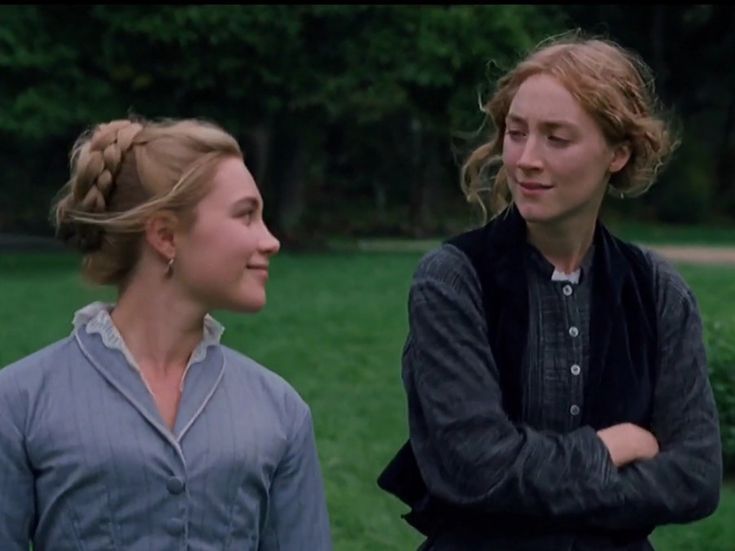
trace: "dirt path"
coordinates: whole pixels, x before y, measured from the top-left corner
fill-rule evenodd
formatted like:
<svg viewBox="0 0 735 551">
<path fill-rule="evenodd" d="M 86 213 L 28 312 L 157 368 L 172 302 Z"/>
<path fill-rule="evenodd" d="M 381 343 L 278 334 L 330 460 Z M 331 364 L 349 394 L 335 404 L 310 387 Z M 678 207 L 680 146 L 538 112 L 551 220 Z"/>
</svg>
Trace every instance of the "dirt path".
<svg viewBox="0 0 735 551">
<path fill-rule="evenodd" d="M 735 246 L 723 246 L 711 247 L 695 245 L 645 245 L 656 251 L 673 262 L 735 266 Z M 365 239 L 357 241 L 354 245 L 358 250 L 368 251 L 399 252 L 425 252 L 438 245 L 440 241 L 431 239 L 423 240 L 397 239 Z M 61 250 L 61 245 L 53 239 L 0 234 L 0 254 L 13 251 L 34 250 L 40 251 L 49 250 Z"/>
<path fill-rule="evenodd" d="M 673 262 L 684 263 L 735 266 L 735 247 L 729 246 L 718 246 L 714 247 L 695 245 L 665 245 L 643 244 L 648 248 L 654 250 Z M 392 239 L 366 239 L 357 241 L 356 246 L 359 250 L 381 252 L 425 252 L 439 245 L 440 241 L 428 239 L 424 240 Z"/>
<path fill-rule="evenodd" d="M 675 262 L 703 264 L 735 265 L 735 247 L 714 247 L 692 246 L 657 245 L 648 247 L 658 252 L 670 260 Z"/>
</svg>

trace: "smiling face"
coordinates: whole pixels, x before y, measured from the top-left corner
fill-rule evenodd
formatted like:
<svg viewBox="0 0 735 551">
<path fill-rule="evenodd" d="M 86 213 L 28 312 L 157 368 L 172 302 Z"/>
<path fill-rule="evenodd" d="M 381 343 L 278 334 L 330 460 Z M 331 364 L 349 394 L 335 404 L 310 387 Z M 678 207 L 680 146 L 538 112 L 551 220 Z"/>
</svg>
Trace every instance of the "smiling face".
<svg viewBox="0 0 735 551">
<path fill-rule="evenodd" d="M 235 157 L 222 160 L 215 173 L 210 191 L 196 206 L 194 224 L 177 235 L 176 258 L 176 275 L 188 294 L 208 310 L 217 309 L 252 312 L 260 310 L 266 303 L 266 286 L 270 258 L 279 251 L 280 243 L 269 231 L 263 220 L 263 201 L 252 176 L 241 160 Z"/>
<path fill-rule="evenodd" d="M 529 77 L 521 84 L 513 98 L 506 119 L 502 158 L 513 200 L 523 218 L 529 223 L 573 227 L 593 225 L 598 214 L 610 175 L 624 167 L 630 154 L 625 146 L 614 147 L 608 144 L 599 126 L 565 87 L 554 77 L 541 73 Z"/>
</svg>

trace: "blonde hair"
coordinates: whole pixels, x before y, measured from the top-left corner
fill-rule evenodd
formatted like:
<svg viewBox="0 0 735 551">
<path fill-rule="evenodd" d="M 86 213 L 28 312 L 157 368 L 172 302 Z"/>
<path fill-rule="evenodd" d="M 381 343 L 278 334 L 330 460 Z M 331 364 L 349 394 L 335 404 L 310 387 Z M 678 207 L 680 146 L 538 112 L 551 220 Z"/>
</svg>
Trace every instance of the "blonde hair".
<svg viewBox="0 0 735 551">
<path fill-rule="evenodd" d="M 609 40 L 583 38 L 578 31 L 543 41 L 534 51 L 498 80 L 495 95 L 481 108 L 494 128 L 489 140 L 474 150 L 462 165 L 460 178 L 462 189 L 468 201 L 479 204 L 486 218 L 488 209 L 494 216 L 503 211 L 511 202 L 506 172 L 501 165 L 506 117 L 515 94 L 523 82 L 532 75 L 547 74 L 559 80 L 598 124 L 608 143 L 612 145 L 628 143 L 631 149 L 631 157 L 623 169 L 612 175 L 609 184 L 609 191 L 615 195 L 632 197 L 644 193 L 655 181 L 656 177 L 678 144 L 669 125 L 661 113 L 659 100 L 656 95 L 651 70 L 639 56 Z"/>
<path fill-rule="evenodd" d="M 83 252 L 83 275 L 94 283 L 124 285 L 139 257 L 145 224 L 152 214 L 163 211 L 172 212 L 186 224 L 192 224 L 194 207 L 209 190 L 208 184 L 220 160 L 229 157 L 243 158 L 238 142 L 229 134 L 215 124 L 195 119 L 151 121 L 138 118 L 117 120 L 98 125 L 80 135 L 73 146 L 70 157 L 70 178 L 59 193 L 52 208 L 52 216 L 58 238 Z"/>
</svg>

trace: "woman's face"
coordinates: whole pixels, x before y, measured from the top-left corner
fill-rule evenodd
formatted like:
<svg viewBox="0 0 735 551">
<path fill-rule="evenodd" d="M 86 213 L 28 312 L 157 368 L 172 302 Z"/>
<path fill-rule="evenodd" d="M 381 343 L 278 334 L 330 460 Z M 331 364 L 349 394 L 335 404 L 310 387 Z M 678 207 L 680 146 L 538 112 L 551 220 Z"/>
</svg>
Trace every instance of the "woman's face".
<svg viewBox="0 0 735 551">
<path fill-rule="evenodd" d="M 251 174 L 240 159 L 229 158 L 222 161 L 215 172 L 211 189 L 195 208 L 195 223 L 178 237 L 175 270 L 176 276 L 189 294 L 208 309 L 223 309 L 252 312 L 260 310 L 266 303 L 266 287 L 270 259 L 280 249 L 280 243 L 269 231 L 262 218 L 263 201 Z"/>
<path fill-rule="evenodd" d="M 593 224 L 598 214 L 610 174 L 623 168 L 629 157 L 629 150 L 624 146 L 613 147 L 608 144 L 599 126 L 564 86 L 554 77 L 544 74 L 538 74 L 527 78 L 520 86 L 513 99 L 506 118 L 506 129 L 503 142 L 503 161 L 513 199 L 520 213 L 527 222 L 546 225 Z"/>
</svg>

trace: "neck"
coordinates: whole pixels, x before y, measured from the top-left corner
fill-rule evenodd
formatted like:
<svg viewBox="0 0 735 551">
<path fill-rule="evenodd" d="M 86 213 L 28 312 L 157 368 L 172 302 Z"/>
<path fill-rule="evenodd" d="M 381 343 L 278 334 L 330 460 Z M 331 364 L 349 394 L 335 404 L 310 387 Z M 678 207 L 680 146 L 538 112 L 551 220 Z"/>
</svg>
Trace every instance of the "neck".
<svg viewBox="0 0 735 551">
<path fill-rule="evenodd" d="M 111 316 L 114 323 L 134 358 L 143 371 L 157 373 L 164 376 L 168 374 L 183 372 L 194 349 L 203 337 L 203 319 L 206 312 L 199 306 L 181 296 L 173 282 L 162 283 L 146 281 L 141 278 L 134 279 L 121 294 Z"/>
<path fill-rule="evenodd" d="M 556 269 L 565 273 L 571 273 L 580 268 L 581 264 L 593 241 L 595 229 L 595 224 L 577 225 L 570 224 L 566 225 L 550 225 L 528 222 L 527 226 L 528 230 L 528 241 L 541 252 L 541 253 Z"/>
</svg>

